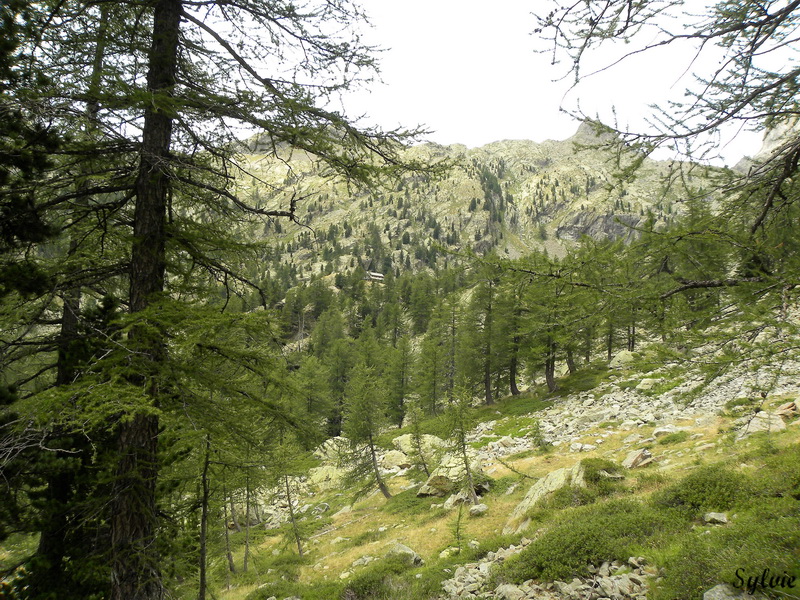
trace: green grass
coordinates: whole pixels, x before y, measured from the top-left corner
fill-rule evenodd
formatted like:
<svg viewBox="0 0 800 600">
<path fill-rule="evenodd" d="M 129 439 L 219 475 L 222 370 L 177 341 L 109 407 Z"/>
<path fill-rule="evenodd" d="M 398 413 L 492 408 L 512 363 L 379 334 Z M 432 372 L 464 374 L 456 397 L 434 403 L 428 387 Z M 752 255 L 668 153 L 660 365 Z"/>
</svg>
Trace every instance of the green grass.
<svg viewBox="0 0 800 600">
<path fill-rule="evenodd" d="M 662 445 L 669 445 L 674 444 L 681 443 L 689 439 L 690 435 L 687 431 L 679 431 L 665 435 L 659 439 L 658 443 Z"/>
<path fill-rule="evenodd" d="M 666 535 L 680 529 L 682 522 L 674 511 L 658 510 L 640 502 L 619 499 L 563 511 L 556 524 L 540 535 L 524 550 L 501 565 L 495 577 L 496 582 L 506 581 L 520 583 L 529 579 L 554 580 L 569 580 L 575 576 L 589 576 L 588 565 L 598 565 L 607 560 L 626 560 L 630 556 L 641 552 L 642 548 L 650 544 L 656 544 Z"/>
<path fill-rule="evenodd" d="M 417 488 L 410 488 L 394 495 L 380 506 L 380 510 L 387 513 L 396 515 L 401 514 L 419 515 L 421 513 L 428 513 L 432 504 L 442 502 L 441 498 L 433 497 L 417 497 Z"/>
</svg>

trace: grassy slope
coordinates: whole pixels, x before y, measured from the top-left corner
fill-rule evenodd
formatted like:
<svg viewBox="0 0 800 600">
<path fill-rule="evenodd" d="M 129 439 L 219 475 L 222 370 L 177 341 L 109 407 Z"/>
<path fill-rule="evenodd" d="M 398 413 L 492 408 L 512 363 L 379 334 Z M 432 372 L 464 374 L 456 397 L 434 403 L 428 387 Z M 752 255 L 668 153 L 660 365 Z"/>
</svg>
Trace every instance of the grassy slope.
<svg viewBox="0 0 800 600">
<path fill-rule="evenodd" d="M 800 426 L 791 424 L 785 432 L 756 435 L 737 443 L 729 432 L 732 417 L 720 415 L 710 424 L 697 428 L 692 420 L 675 424 L 688 427 L 688 434 L 671 435 L 649 445 L 653 454 L 669 461 L 646 469 L 630 471 L 620 485 L 600 493 L 563 495 L 530 515 L 534 525 L 523 534 L 551 542 L 531 545 L 519 560 L 510 560 L 496 575 L 496 582 L 563 578 L 584 574 L 587 561 L 644 555 L 653 566 L 666 568 L 666 576 L 651 588 L 650 598 L 702 598 L 702 590 L 722 582 L 734 583 L 736 569 L 760 574 L 764 568 L 800 575 Z M 595 452 L 575 454 L 564 448 L 542 452 L 526 452 L 504 461 L 523 476 L 498 463 L 487 468 L 496 485 L 482 500 L 491 508 L 482 518 L 462 517 L 460 525 L 461 555 L 439 559 L 440 551 L 458 544 L 455 532 L 459 513 L 430 508 L 441 499 L 417 499 L 413 481 L 403 477 L 389 480 L 395 497 L 388 501 L 375 494 L 354 504 L 351 512 L 336 517 L 310 538 L 307 555 L 300 560 L 294 549 L 276 536 L 261 538 L 256 546 L 254 563 L 258 572 L 232 577 L 230 591 L 220 584 L 215 594 L 221 599 L 284 597 L 295 595 L 304 598 L 436 598 L 441 592 L 441 581 L 452 576 L 456 567 L 486 552 L 519 541 L 521 535 L 501 536 L 507 518 L 535 478 L 581 459 L 603 456 L 619 463 L 630 449 L 621 442 L 630 432 L 613 430 L 613 424 L 601 424 L 580 440 L 588 442 L 612 432 Z M 475 421 L 498 420 L 494 433 L 514 435 L 531 424 L 531 412 L 548 405 L 546 394 L 539 391 L 475 410 Z M 424 567 L 412 568 L 381 560 L 355 567 L 351 563 L 364 556 L 382 557 L 394 540 L 410 546 L 425 559 Z M 562 393 L 589 390 L 606 376 L 601 368 L 563 381 Z M 731 499 L 724 495 L 725 483 L 691 480 L 695 473 L 706 473 L 705 465 L 714 465 L 708 472 L 730 474 L 737 490 Z M 701 512 L 716 509 L 737 516 L 725 527 L 703 526 Z M 580 544 L 554 543 L 565 539 L 562 522 L 581 531 Z M 326 500 L 339 507 L 349 500 L 338 492 L 328 498 L 316 496 L 314 502 Z M 685 487 L 701 499 L 687 507 L 680 496 Z M 662 525 L 640 536 L 641 523 L 662 519 Z M 632 517 L 630 507 L 621 512 L 616 503 L 634 501 Z M 654 427 L 644 427 L 636 431 L 647 438 Z M 384 444 L 403 431 L 392 431 L 383 439 Z M 433 420 L 423 428 L 439 434 Z M 467 548 L 471 539 L 480 543 L 480 549 Z M 536 564 L 556 565 L 548 570 L 537 569 Z M 216 571 L 218 584 L 223 583 L 221 568 Z M 612 523 L 617 534 L 604 534 Z M 603 532 L 590 524 L 605 523 Z M 770 398 L 773 405 L 786 399 Z"/>
</svg>

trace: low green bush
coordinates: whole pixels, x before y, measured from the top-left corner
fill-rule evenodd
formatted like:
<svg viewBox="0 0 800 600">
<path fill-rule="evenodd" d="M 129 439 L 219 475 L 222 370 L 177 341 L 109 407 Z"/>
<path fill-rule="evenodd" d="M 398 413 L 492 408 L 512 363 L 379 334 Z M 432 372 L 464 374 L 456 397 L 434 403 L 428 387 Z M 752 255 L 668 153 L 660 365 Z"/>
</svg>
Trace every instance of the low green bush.
<svg viewBox="0 0 800 600">
<path fill-rule="evenodd" d="M 552 527 L 542 534 L 520 553 L 503 563 L 497 573 L 496 580 L 519 583 L 529 579 L 550 580 L 568 580 L 575 576 L 588 576 L 588 565 L 598 565 L 607 560 L 626 560 L 629 556 L 639 553 L 643 546 L 658 544 L 662 536 L 676 531 L 685 525 L 672 510 L 658 510 L 650 506 L 626 499 L 619 499 L 570 510 Z"/>
<path fill-rule="evenodd" d="M 345 583 L 340 595 L 341 600 L 387 600 L 397 596 L 398 587 L 406 587 L 401 584 L 399 576 L 411 568 L 405 557 L 393 556 L 372 563 L 364 569 L 353 576 Z"/>
<path fill-rule="evenodd" d="M 694 516 L 704 511 L 721 510 L 728 510 L 738 501 L 744 498 L 749 494 L 750 487 L 745 476 L 721 465 L 716 464 L 701 467 L 677 483 L 655 493 L 652 499 L 655 506 L 680 509 Z"/>
<path fill-rule="evenodd" d="M 571 486 L 565 486 L 555 491 L 540 502 L 540 507 L 544 509 L 554 509 L 558 510 L 573 507 L 585 506 L 594 502 L 598 499 L 599 495 L 596 490 L 587 487 Z"/>
<path fill-rule="evenodd" d="M 647 596 L 654 600 L 670 600 L 677 598 L 688 600 L 701 600 L 705 591 L 723 582 L 742 587 L 752 577 L 758 579 L 767 568 L 772 575 L 788 574 L 797 577 L 794 588 L 758 589 L 759 592 L 786 592 L 783 597 L 796 597 L 800 579 L 800 502 L 791 498 L 763 499 L 747 511 L 742 513 L 728 525 L 712 528 L 707 532 L 703 529 L 697 529 L 682 536 L 677 550 L 664 559 L 665 577 Z"/>
<path fill-rule="evenodd" d="M 659 444 L 664 445 L 668 445 L 680 443 L 686 441 L 689 437 L 689 433 L 686 431 L 679 431 L 665 435 L 659 439 Z"/>
</svg>

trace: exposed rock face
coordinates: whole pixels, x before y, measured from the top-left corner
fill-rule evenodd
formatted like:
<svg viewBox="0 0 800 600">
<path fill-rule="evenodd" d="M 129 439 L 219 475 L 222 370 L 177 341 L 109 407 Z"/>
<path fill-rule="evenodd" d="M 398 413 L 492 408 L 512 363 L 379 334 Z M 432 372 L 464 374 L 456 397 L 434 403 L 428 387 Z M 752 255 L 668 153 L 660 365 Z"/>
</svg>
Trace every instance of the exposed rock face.
<svg viewBox="0 0 800 600">
<path fill-rule="evenodd" d="M 537 505 L 546 496 L 566 486 L 586 487 L 583 464 L 579 462 L 569 468 L 563 468 L 553 471 L 533 484 L 526 495 L 513 511 L 504 529 L 504 534 L 512 533 L 518 523 L 528 511 Z"/>
<path fill-rule="evenodd" d="M 466 476 L 463 460 L 455 454 L 445 454 L 440 463 L 417 493 L 418 496 L 437 496 L 444 497 L 463 484 Z M 470 461 L 470 469 L 476 484 L 481 479 L 485 478 L 480 459 L 472 452 L 469 457 Z"/>
</svg>

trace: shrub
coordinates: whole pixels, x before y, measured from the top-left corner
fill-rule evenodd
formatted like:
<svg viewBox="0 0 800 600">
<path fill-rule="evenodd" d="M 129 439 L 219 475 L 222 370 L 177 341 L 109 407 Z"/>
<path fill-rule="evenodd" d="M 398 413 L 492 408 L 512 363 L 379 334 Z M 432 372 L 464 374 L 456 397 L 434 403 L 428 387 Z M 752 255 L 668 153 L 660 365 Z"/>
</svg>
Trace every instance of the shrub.
<svg viewBox="0 0 800 600">
<path fill-rule="evenodd" d="M 555 491 L 540 502 L 540 507 L 544 509 L 562 509 L 583 506 L 590 504 L 596 501 L 599 495 L 596 490 L 587 487 L 569 486 L 565 486 Z"/>
<path fill-rule="evenodd" d="M 686 441 L 689 437 L 689 433 L 686 431 L 679 431 L 665 435 L 659 440 L 659 444 L 666 445 L 675 444 L 680 443 Z"/>
<path fill-rule="evenodd" d="M 625 471 L 621 465 L 609 460 L 598 458 L 589 458 L 582 461 L 584 472 L 584 476 L 587 483 L 599 496 L 608 496 L 620 490 L 624 477 Z"/>
<path fill-rule="evenodd" d="M 745 497 L 748 492 L 747 479 L 741 474 L 721 465 L 708 465 L 697 470 L 679 482 L 654 494 L 653 501 L 656 506 L 677 508 L 692 514 L 710 510 L 728 510 L 739 500 Z"/>
<path fill-rule="evenodd" d="M 666 573 L 662 582 L 653 589 L 648 597 L 657 600 L 668 600 L 679 598 L 689 600 L 702 599 L 704 591 L 722 582 L 733 585 L 746 583 L 748 578 L 761 575 L 766 567 L 773 574 L 781 575 L 785 572 L 800 578 L 800 529 L 797 518 L 800 505 L 795 499 L 773 499 L 762 500 L 727 526 L 714 528 L 707 534 L 699 529 L 684 536 L 677 550 L 663 561 Z M 796 589 L 785 589 L 783 596 L 796 593 Z M 742 579 L 736 578 L 738 572 Z"/>
<path fill-rule="evenodd" d="M 678 529 L 682 524 L 672 511 L 656 509 L 631 500 L 613 500 L 604 503 L 578 508 L 566 513 L 557 524 L 541 535 L 520 553 L 503 564 L 496 575 L 498 579 L 519 583 L 532 578 L 544 580 L 567 579 L 577 576 L 588 576 L 588 565 L 598 565 L 607 560 L 625 560 L 646 544 L 657 544 L 661 534 Z"/>
<path fill-rule="evenodd" d="M 379 600 L 392 598 L 396 591 L 394 583 L 398 581 L 400 575 L 411 568 L 405 557 L 393 556 L 372 563 L 362 571 L 358 573 L 345 583 L 340 596 L 344 600 Z"/>
</svg>

